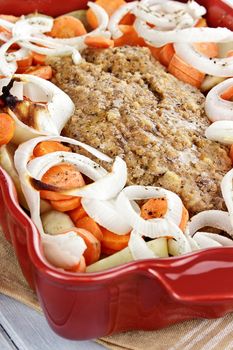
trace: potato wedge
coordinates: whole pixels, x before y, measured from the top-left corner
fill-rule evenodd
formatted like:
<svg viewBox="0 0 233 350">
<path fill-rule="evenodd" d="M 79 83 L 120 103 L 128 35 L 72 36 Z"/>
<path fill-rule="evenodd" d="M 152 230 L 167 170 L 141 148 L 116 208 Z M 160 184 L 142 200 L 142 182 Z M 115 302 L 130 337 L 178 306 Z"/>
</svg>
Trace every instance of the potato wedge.
<svg viewBox="0 0 233 350">
<path fill-rule="evenodd" d="M 203 93 L 204 91 L 204 93 L 209 91 L 210 90 L 215 86 L 225 80 L 225 78 L 213 76 L 207 75 L 206 76 L 202 83 L 201 88 L 200 88 Z"/>
<path fill-rule="evenodd" d="M 72 221 L 68 215 L 64 213 L 56 211 L 57 210 L 52 210 L 41 215 L 41 219 L 42 221 L 43 227 L 46 233 L 53 235 L 61 234 L 62 233 L 69 230 L 70 229 L 74 228 L 74 225 Z"/>
<path fill-rule="evenodd" d="M 88 266 L 86 272 L 98 272 L 104 270 L 124 264 L 133 261 L 133 258 L 129 248 L 128 247 L 116 253 L 93 264 Z M 168 257 L 168 253 L 167 240 L 166 238 L 159 238 L 151 241 L 147 243 L 148 247 L 156 254 L 160 257 Z"/>
</svg>

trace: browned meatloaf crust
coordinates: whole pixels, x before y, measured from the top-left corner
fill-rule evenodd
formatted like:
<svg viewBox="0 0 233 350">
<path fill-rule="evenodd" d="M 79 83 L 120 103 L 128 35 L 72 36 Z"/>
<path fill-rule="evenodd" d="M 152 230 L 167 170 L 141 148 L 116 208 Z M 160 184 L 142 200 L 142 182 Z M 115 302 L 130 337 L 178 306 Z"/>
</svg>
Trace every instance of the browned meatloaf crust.
<svg viewBox="0 0 233 350">
<path fill-rule="evenodd" d="M 203 109 L 204 97 L 198 90 L 179 81 L 174 77 L 166 72 L 162 66 L 152 58 L 148 49 L 132 47 L 122 47 L 105 50 L 87 50 L 84 54 L 85 60 L 81 64 L 74 66 L 70 58 L 62 58 L 53 60 L 52 65 L 55 71 L 54 82 L 70 96 L 76 105 L 75 115 L 71 118 L 64 130 L 64 135 L 83 141 L 97 148 L 112 157 L 119 155 L 124 158 L 128 166 L 128 184 L 136 184 L 161 186 L 174 191 L 181 196 L 191 215 L 197 212 L 208 209 L 223 209 L 224 205 L 219 186 L 222 177 L 232 166 L 227 154 L 228 149 L 215 142 L 207 140 L 204 136 L 204 132 L 209 123 Z"/>
</svg>

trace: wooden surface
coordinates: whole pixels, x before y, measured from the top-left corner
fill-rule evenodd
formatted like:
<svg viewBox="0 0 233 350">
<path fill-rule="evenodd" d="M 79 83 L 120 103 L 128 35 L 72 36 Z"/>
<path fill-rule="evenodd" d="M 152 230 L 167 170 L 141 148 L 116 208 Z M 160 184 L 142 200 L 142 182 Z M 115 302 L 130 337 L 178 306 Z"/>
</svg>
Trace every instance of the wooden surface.
<svg viewBox="0 0 233 350">
<path fill-rule="evenodd" d="M 92 341 L 70 341 L 57 336 L 49 327 L 43 315 L 18 302 L 15 300 L 0 294 L 0 350 L 61 350 L 104 350 L 105 348 L 98 344 Z"/>
</svg>

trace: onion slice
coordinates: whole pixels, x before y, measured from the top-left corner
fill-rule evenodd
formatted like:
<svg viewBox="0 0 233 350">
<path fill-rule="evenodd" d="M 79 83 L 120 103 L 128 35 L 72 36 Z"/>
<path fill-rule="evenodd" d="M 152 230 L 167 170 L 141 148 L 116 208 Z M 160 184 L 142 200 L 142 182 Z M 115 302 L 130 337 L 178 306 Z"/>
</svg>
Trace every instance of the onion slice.
<svg viewBox="0 0 233 350">
<path fill-rule="evenodd" d="M 200 249 L 205 248 L 215 247 L 232 246 L 233 244 L 233 240 L 230 239 L 225 237 L 218 234 L 206 232 L 197 232 L 194 236 L 193 238 L 198 245 Z"/>
<path fill-rule="evenodd" d="M 154 238 L 165 237 L 170 236 L 175 238 L 179 247 L 181 253 L 190 252 L 190 247 L 185 236 L 178 226 L 173 222 L 170 216 L 165 218 L 157 218 L 149 220 L 143 219 L 138 212 L 137 212 L 132 204 L 132 201 L 137 200 L 153 198 L 159 198 L 163 197 L 167 198 L 166 190 L 157 187 L 147 186 L 128 186 L 121 191 L 117 198 L 117 206 L 119 211 L 125 218 L 133 228 L 139 233 L 147 237 Z"/>
<path fill-rule="evenodd" d="M 193 67 L 204 73 L 215 76 L 220 77 L 231 77 L 233 70 L 233 57 L 223 58 L 214 58 L 212 59 L 202 54 L 195 49 L 190 43 L 196 41 L 190 40 L 183 40 L 175 42 L 177 43 L 174 46 L 175 50 L 179 57 L 189 64 Z M 194 28 L 191 30 L 203 30 L 205 29 L 214 31 L 212 33 L 207 31 L 202 34 L 204 38 L 199 37 L 199 42 L 207 42 L 205 41 L 214 42 L 229 41 L 233 41 L 232 31 L 230 37 L 226 28 Z M 210 40 L 205 40 L 208 38 Z"/>
<path fill-rule="evenodd" d="M 33 150 L 38 143 L 49 140 L 64 142 L 79 146 L 83 148 L 95 156 L 102 160 L 106 161 L 110 161 L 111 159 L 95 149 L 90 146 L 75 140 L 64 137 L 54 136 L 48 137 L 40 137 L 32 139 L 20 145 L 17 149 L 15 153 L 14 160 L 15 166 L 18 173 L 21 184 L 22 189 L 29 208 L 32 220 L 37 227 L 40 233 L 43 234 L 44 232 L 40 216 L 40 197 L 39 193 L 32 185 L 29 180 L 30 179 L 30 175 L 28 171 L 28 163 L 33 153 Z"/>
<path fill-rule="evenodd" d="M 118 212 L 116 205 L 115 200 L 102 201 L 97 199 L 82 198 L 81 202 L 84 209 L 87 214 L 95 221 L 100 225 L 110 231 L 117 234 L 122 235 L 128 233 L 132 228 L 124 217 Z"/>
<path fill-rule="evenodd" d="M 212 122 L 220 120 L 229 120 L 233 121 L 233 101 L 228 101 L 221 98 L 221 94 L 228 89 L 228 88 L 233 87 L 233 78 L 231 78 L 224 81 L 212 88 L 208 94 L 207 94 L 205 102 L 205 110 L 208 117 Z"/>
<path fill-rule="evenodd" d="M 189 230 L 191 238 L 197 231 L 204 227 L 210 227 L 219 229 L 227 233 L 231 236 L 233 237 L 233 228 L 231 224 L 230 217 L 229 213 L 224 211 L 216 210 L 208 210 L 199 213 L 192 217 L 189 223 Z"/>
<path fill-rule="evenodd" d="M 17 37 L 19 38 L 23 36 L 32 35 L 34 35 L 40 33 L 50 32 L 53 26 L 54 21 L 52 17 L 42 16 L 34 16 L 27 18 L 23 17 L 16 22 L 12 28 L 12 33 L 13 37 Z"/>
<path fill-rule="evenodd" d="M 123 34 L 118 25 L 122 19 L 127 13 L 131 11 L 137 6 L 138 2 L 139 1 L 133 1 L 133 2 L 125 4 L 121 6 L 114 12 L 109 21 L 108 28 L 111 33 L 113 38 L 115 39 L 120 38 Z"/>
<path fill-rule="evenodd" d="M 179 56 L 188 63 L 196 68 L 192 59 L 192 64 L 183 58 L 188 56 L 188 52 L 185 56 L 185 49 L 193 46 L 187 44 L 187 43 L 204 42 L 217 42 L 228 41 L 232 40 L 232 32 L 225 28 L 211 28 L 205 27 L 197 28 L 199 27 L 179 29 L 168 31 L 162 31 L 152 28 L 144 21 L 140 19 L 136 19 L 134 25 L 137 32 L 139 36 L 143 38 L 146 42 L 153 46 L 158 47 L 164 46 L 169 43 L 179 43 L 179 45 L 176 45 L 175 49 Z M 182 52 L 183 57 L 180 56 L 180 52 Z M 205 72 L 209 74 L 215 75 L 216 74 Z M 201 71 L 204 69 L 197 68 Z M 228 60 L 230 61 L 233 59 L 229 58 Z M 199 56 L 205 57 L 203 56 L 199 54 Z"/>
<path fill-rule="evenodd" d="M 77 154 L 65 152 L 55 152 L 36 159 L 32 160 L 30 170 L 32 175 L 36 175 L 35 171 L 39 171 L 39 178 L 35 179 L 35 180 L 39 180 L 46 172 L 49 169 L 53 166 L 65 161 L 76 165 L 79 171 L 93 180 L 93 183 L 71 190 L 65 192 L 61 191 L 61 193 L 87 198 L 102 200 L 106 200 L 115 198 L 125 185 L 127 180 L 127 171 L 126 164 L 120 157 L 116 157 L 113 166 L 112 172 L 106 172 L 104 168 L 100 167 L 97 163 L 93 162 L 86 157 Z"/>
<path fill-rule="evenodd" d="M 22 94 L 30 99 L 34 103 L 33 106 L 34 116 L 31 110 L 31 118 L 33 117 L 34 128 L 23 123 L 16 115 L 13 106 L 6 107 L 8 112 L 16 122 L 16 128 L 12 142 L 19 144 L 39 135 L 59 135 L 68 120 L 73 113 L 74 109 L 74 105 L 69 96 L 51 82 L 35 76 L 26 74 L 15 74 L 13 77 L 15 83 L 10 91 L 13 95 L 15 91 L 14 86 L 17 82 L 17 87 L 20 83 L 23 90 Z M 3 87 L 9 85 L 9 79 L 5 78 L 0 80 L 0 90 L 2 94 Z M 25 106 L 29 103 L 25 102 Z M 17 111 L 19 114 L 19 107 Z M 19 104 L 20 100 L 16 103 Z M 41 102 L 37 102 L 38 99 Z M 22 107 L 22 101 L 20 105 Z"/>
<path fill-rule="evenodd" d="M 224 176 L 221 182 L 221 189 L 224 200 L 230 216 L 230 221 L 233 228 L 233 181 L 233 169 L 232 169 Z"/>
<path fill-rule="evenodd" d="M 136 230 L 132 230 L 128 244 L 128 246 L 132 255 L 134 260 L 143 259 L 148 259 L 157 258 L 158 256 L 149 248 L 144 240 L 141 236 Z"/>
<path fill-rule="evenodd" d="M 44 254 L 46 258 L 50 263 L 56 267 L 65 269 L 69 269 L 78 264 L 83 254 L 87 247 L 83 239 L 76 234 L 76 233 L 71 230 L 70 232 L 64 234 L 54 235 L 44 234 L 42 237 L 42 242 Z"/>
<path fill-rule="evenodd" d="M 224 121 L 217 121 L 212 124 L 206 129 L 205 134 L 206 138 L 207 138 L 213 141 L 217 141 L 222 143 L 225 144 L 232 144 L 233 142 L 233 121 L 228 121 L 222 120 Z"/>
</svg>

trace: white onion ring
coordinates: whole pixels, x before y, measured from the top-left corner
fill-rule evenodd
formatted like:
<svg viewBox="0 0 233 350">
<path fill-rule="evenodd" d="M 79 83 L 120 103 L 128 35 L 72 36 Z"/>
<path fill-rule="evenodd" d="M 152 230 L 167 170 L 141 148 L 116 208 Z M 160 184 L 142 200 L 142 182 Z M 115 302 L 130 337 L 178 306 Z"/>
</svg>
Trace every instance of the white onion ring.
<svg viewBox="0 0 233 350">
<path fill-rule="evenodd" d="M 217 141 L 222 143 L 225 144 L 232 144 L 233 142 L 233 121 L 229 121 L 223 120 L 221 121 L 217 121 L 212 124 L 206 129 L 205 134 L 206 138 L 207 138 L 213 141 Z"/>
<path fill-rule="evenodd" d="M 224 176 L 221 182 L 221 189 L 224 200 L 230 216 L 230 221 L 233 228 L 233 181 L 233 169 L 232 169 Z"/>
<path fill-rule="evenodd" d="M 20 19 L 13 25 L 12 30 L 12 36 L 20 38 L 21 36 L 30 35 L 34 35 L 40 33 L 50 32 L 53 26 L 54 19 L 50 17 L 40 16 L 33 16 L 35 17 L 24 18 L 24 17 Z"/>
<path fill-rule="evenodd" d="M 205 102 L 205 111 L 209 119 L 213 122 L 219 120 L 229 120 L 233 121 L 233 101 L 228 101 L 221 98 L 221 94 L 225 92 L 228 88 L 233 87 L 233 78 L 231 78 L 224 81 L 212 88 L 208 94 L 207 94 Z"/>
<path fill-rule="evenodd" d="M 17 42 L 17 39 L 13 38 L 12 38 L 1 46 L 0 49 L 0 63 L 1 61 L 0 69 L 0 73 L 5 76 L 11 76 L 16 72 L 17 68 L 17 64 L 15 61 L 9 62 L 7 62 L 7 56 L 6 54 L 8 50 L 12 45 L 13 44 Z"/>
<path fill-rule="evenodd" d="M 185 253 L 190 251 L 190 247 L 184 234 L 179 228 L 171 219 L 163 218 L 157 218 L 149 220 L 143 219 L 140 215 L 134 208 L 132 205 L 132 201 L 136 200 L 152 198 L 159 198 L 163 197 L 167 198 L 166 190 L 150 186 L 128 186 L 121 191 L 117 198 L 117 206 L 119 211 L 136 231 L 141 234 L 151 238 L 155 238 L 171 236 L 175 238 L 179 246 L 181 252 Z"/>
<path fill-rule="evenodd" d="M 123 34 L 118 25 L 124 16 L 131 11 L 132 11 L 135 6 L 137 6 L 138 2 L 139 1 L 133 1 L 133 2 L 125 4 L 121 6 L 114 12 L 109 21 L 108 28 L 111 33 L 113 38 L 115 39 L 120 38 Z"/>
<path fill-rule="evenodd" d="M 231 224 L 229 213 L 224 211 L 216 210 L 208 210 L 199 213 L 192 217 L 189 223 L 189 229 L 190 233 L 189 233 L 191 237 L 198 231 L 202 228 L 205 227 L 211 227 L 219 229 L 226 232 L 227 233 L 233 237 L 233 228 Z"/>
<path fill-rule="evenodd" d="M 13 28 L 15 24 L 9 21 L 2 19 L 0 19 L 0 26 L 6 29 L 11 31 Z"/>
<path fill-rule="evenodd" d="M 169 43 L 179 43 L 180 46 L 177 45 L 179 52 L 182 51 L 184 57 L 185 53 L 185 48 L 189 49 L 190 45 L 185 43 L 206 42 L 216 42 L 227 41 L 231 40 L 232 36 L 232 32 L 225 28 L 211 28 L 205 27 L 197 28 L 199 27 L 181 29 L 169 31 L 161 31 L 150 27 L 146 22 L 139 19 L 135 19 L 134 26 L 139 36 L 143 38 L 148 44 L 156 47 L 160 47 L 165 45 Z M 186 62 L 194 66 L 193 62 Z M 208 73 L 208 74 L 216 75 L 212 73 Z M 179 48 L 184 48 L 183 51 Z M 193 49 L 195 53 L 197 52 Z M 181 55 L 177 52 L 179 56 Z"/>
<path fill-rule="evenodd" d="M 141 236 L 136 230 L 132 230 L 128 244 L 128 246 L 132 255 L 134 260 L 143 259 L 147 259 L 158 258 L 158 256 L 149 248 L 144 240 Z"/>
<path fill-rule="evenodd" d="M 198 245 L 200 249 L 214 247 L 232 246 L 233 245 L 233 241 L 230 239 L 225 237 L 218 234 L 206 232 L 198 232 L 194 235 L 193 239 Z"/>
<path fill-rule="evenodd" d="M 187 42 L 189 41 L 180 40 L 180 42 L 177 42 L 174 46 L 176 52 L 179 57 L 187 63 L 193 67 L 204 73 L 215 76 L 220 77 L 231 77 L 233 70 L 233 57 L 223 58 L 210 58 L 202 54 L 195 49 L 194 46 Z M 209 35 L 205 35 L 205 32 L 203 32 L 203 39 L 199 38 L 199 41 L 206 42 L 206 38 L 208 38 L 207 42 L 233 41 L 232 31 L 230 37 L 227 38 L 227 29 L 225 28 L 209 28 L 193 28 L 193 30 L 201 29 L 202 30 L 206 29 L 209 30 L 216 30 L 215 35 L 214 33 Z M 217 34 L 219 29 L 219 35 Z M 189 42 L 194 42 L 193 40 Z"/>
<path fill-rule="evenodd" d="M 87 214 L 96 222 L 103 227 L 114 233 L 119 235 L 123 235 L 129 232 L 132 228 L 125 219 L 122 215 L 120 215 L 118 209 L 117 211 L 115 200 L 102 201 L 97 199 L 82 198 L 81 202 L 84 209 Z"/>
</svg>

